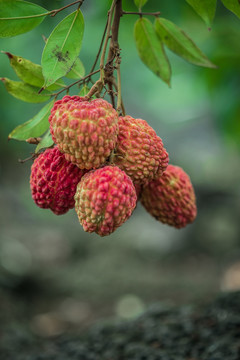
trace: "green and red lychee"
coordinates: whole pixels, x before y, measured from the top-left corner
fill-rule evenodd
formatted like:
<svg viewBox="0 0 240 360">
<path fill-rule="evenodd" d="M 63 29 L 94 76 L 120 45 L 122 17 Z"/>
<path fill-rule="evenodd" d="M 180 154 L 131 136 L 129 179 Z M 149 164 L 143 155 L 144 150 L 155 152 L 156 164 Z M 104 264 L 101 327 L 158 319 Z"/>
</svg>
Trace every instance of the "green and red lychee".
<svg viewBox="0 0 240 360">
<path fill-rule="evenodd" d="M 83 97 L 73 96 L 66 96 L 61 100 L 57 101 L 53 107 L 49 119 L 51 132 L 53 140 L 58 146 L 60 151 L 64 153 L 66 160 L 70 161 L 82 169 L 94 169 L 98 168 L 104 164 L 116 145 L 118 132 L 118 117 L 117 113 L 110 103 L 102 99 L 95 99 L 90 101 Z"/>
<path fill-rule="evenodd" d="M 65 214 L 69 209 L 73 208 L 75 203 L 74 198 L 77 185 L 85 172 L 65 159 L 64 155 L 56 148 L 47 149 L 36 158 L 31 168 L 30 182 L 30 186 L 32 194 L 32 197 L 38 207 L 52 210 L 57 215 Z"/>
<path fill-rule="evenodd" d="M 149 213 L 159 221 L 161 222 L 177 228 L 181 228 L 193 222 L 197 214 L 196 199 L 193 187 L 190 178 L 183 169 L 177 166 L 169 165 L 163 175 L 156 179 L 151 181 L 141 189 L 141 203 Z"/>
<path fill-rule="evenodd" d="M 79 220 L 86 232 L 95 232 L 101 236 L 105 236 L 110 234 L 123 224 L 131 215 L 136 205 L 137 199 L 136 191 L 132 181 L 128 175 L 116 166 L 107 166 L 91 171 L 84 175 L 77 187 L 77 190 L 75 196 L 75 207 Z"/>
<path fill-rule="evenodd" d="M 162 175 L 168 164 L 168 154 L 163 146 L 163 143 L 160 137 L 158 137 L 153 129 L 145 120 L 139 119 L 135 119 L 130 116 L 123 117 L 119 117 L 119 132 L 118 139 L 115 151 L 114 164 L 115 164 L 130 176 L 135 184 L 147 184 L 149 181 Z"/>
</svg>

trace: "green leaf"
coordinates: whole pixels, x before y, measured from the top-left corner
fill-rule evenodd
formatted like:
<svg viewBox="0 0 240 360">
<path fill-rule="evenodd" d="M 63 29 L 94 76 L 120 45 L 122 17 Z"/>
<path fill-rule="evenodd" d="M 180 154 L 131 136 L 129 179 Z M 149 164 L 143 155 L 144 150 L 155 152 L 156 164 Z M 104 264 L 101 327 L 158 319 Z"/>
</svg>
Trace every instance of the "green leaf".
<svg viewBox="0 0 240 360">
<path fill-rule="evenodd" d="M 29 31 L 40 24 L 44 19 L 46 15 L 38 16 L 42 14 L 46 14 L 47 10 L 40 6 L 26 1 L 18 0 L 0 0 L 0 37 L 10 37 L 18 35 Z"/>
<path fill-rule="evenodd" d="M 77 57 L 80 51 L 81 47 L 84 29 L 84 21 L 83 16 L 80 10 L 77 10 L 69 15 L 65 18 L 58 24 L 50 35 L 43 51 L 42 58 L 42 65 L 43 75 L 45 79 L 44 87 L 47 87 L 52 84 L 57 80 L 69 72 Z"/>
<path fill-rule="evenodd" d="M 33 103 L 39 103 L 44 102 L 50 99 L 50 95 L 48 91 L 42 91 L 40 94 L 38 93 L 39 89 L 23 82 L 13 81 L 7 78 L 0 78 L 0 79 L 4 84 L 6 88 L 7 91 L 13 96 L 23 101 Z"/>
<path fill-rule="evenodd" d="M 146 4 L 148 0 L 134 0 L 134 2 L 138 9 L 139 7 L 140 11 L 142 7 Z"/>
<path fill-rule="evenodd" d="M 221 0 L 223 4 L 226 8 L 232 12 L 237 16 L 240 18 L 240 2 L 237 0 Z"/>
<path fill-rule="evenodd" d="M 85 74 L 85 69 L 83 64 L 79 58 L 77 58 L 72 67 L 69 73 L 67 73 L 66 77 L 72 79 L 78 79 L 82 78 Z"/>
<path fill-rule="evenodd" d="M 26 83 L 40 88 L 43 86 L 44 82 L 44 78 L 42 72 L 42 67 L 39 65 L 19 56 L 14 55 L 8 52 L 2 52 L 7 55 L 10 61 L 10 64 L 19 78 Z M 58 80 L 57 82 L 47 88 L 49 91 L 54 90 L 56 90 L 65 86 L 64 82 L 62 80 Z"/>
<path fill-rule="evenodd" d="M 54 143 L 52 139 L 52 137 L 50 131 L 49 129 L 44 136 L 37 146 L 35 150 L 35 153 L 38 153 L 41 149 L 51 147 Z"/>
<path fill-rule="evenodd" d="M 155 32 L 152 23 L 148 19 L 144 18 L 140 18 L 135 24 L 134 30 L 134 34 L 136 45 L 138 52 L 139 56 L 145 65 L 159 77 L 169 85 L 170 85 L 171 71 L 170 65 L 167 57 L 164 50 L 162 42 L 159 39 Z"/>
<path fill-rule="evenodd" d="M 48 117 L 49 117 L 52 106 L 53 108 L 54 100 L 52 100 L 52 101 L 44 106 L 33 118 L 22 124 L 18 126 L 10 133 L 8 138 L 11 139 L 21 140 L 25 140 L 31 137 L 38 137 L 45 133 L 49 127 Z"/>
<path fill-rule="evenodd" d="M 183 30 L 169 20 L 162 18 L 157 18 L 155 22 L 155 28 L 156 32 L 159 37 L 165 44 L 169 49 L 189 62 L 199 66 L 214 68 L 216 67 L 201 51 L 196 45 L 186 34 Z"/>
<path fill-rule="evenodd" d="M 210 27 L 215 15 L 217 0 L 186 0 L 188 4 L 192 6 L 192 7 L 200 17 L 204 20 L 208 27 Z"/>
<path fill-rule="evenodd" d="M 85 83 L 79 93 L 79 96 L 83 97 L 87 95 L 90 89 Z"/>
</svg>

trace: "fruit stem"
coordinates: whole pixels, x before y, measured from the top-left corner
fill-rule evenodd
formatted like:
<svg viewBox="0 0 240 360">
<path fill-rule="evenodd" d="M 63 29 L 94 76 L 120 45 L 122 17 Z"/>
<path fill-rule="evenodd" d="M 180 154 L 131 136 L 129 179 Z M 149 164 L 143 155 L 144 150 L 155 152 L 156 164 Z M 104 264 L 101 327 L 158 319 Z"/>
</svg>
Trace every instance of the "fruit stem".
<svg viewBox="0 0 240 360">
<path fill-rule="evenodd" d="M 122 96 L 121 97 L 121 103 L 122 115 L 125 116 L 126 114 L 125 108 L 123 103 Z M 112 83 L 117 93 L 118 93 L 118 86 L 114 78 L 112 82 Z"/>
<path fill-rule="evenodd" d="M 91 88 L 89 92 L 88 92 L 85 97 L 88 101 L 95 93 L 100 93 L 103 87 L 103 83 L 101 77 Z"/>
<path fill-rule="evenodd" d="M 115 105 L 115 99 L 114 95 L 113 86 L 112 82 L 109 81 L 108 84 L 109 91 L 108 92 L 111 98 L 112 105 L 114 109 L 116 108 Z"/>
<path fill-rule="evenodd" d="M 122 99 L 121 96 L 121 83 L 120 66 L 121 60 L 119 56 L 116 63 L 117 75 L 118 92 L 117 107 L 117 111 L 119 115 L 121 112 Z"/>
</svg>

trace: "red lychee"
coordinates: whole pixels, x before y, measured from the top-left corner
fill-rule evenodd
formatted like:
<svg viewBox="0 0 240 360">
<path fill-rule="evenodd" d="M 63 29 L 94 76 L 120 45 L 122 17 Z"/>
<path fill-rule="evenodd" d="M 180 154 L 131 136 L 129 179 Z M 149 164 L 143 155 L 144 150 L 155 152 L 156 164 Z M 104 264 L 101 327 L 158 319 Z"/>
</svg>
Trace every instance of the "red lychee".
<svg viewBox="0 0 240 360">
<path fill-rule="evenodd" d="M 65 159 L 64 155 L 56 148 L 47 149 L 36 158 L 31 168 L 30 185 L 33 199 L 37 205 L 41 208 L 51 209 L 57 216 L 65 213 L 70 209 L 74 207 L 74 194 L 75 194 L 77 185 L 85 172 Z"/>
<path fill-rule="evenodd" d="M 149 213 L 159 221 L 178 228 L 184 227 L 188 224 L 193 222 L 197 214 L 196 200 L 194 190 L 190 179 L 183 169 L 177 166 L 169 165 L 164 173 L 158 179 L 150 181 L 149 183 L 142 188 L 141 195 L 141 203 Z"/>
<path fill-rule="evenodd" d="M 89 101 L 83 97 L 73 96 L 66 96 L 61 100 L 56 102 L 52 109 L 49 119 L 51 132 L 53 140 L 58 146 L 60 151 L 64 153 L 66 159 L 77 165 L 80 169 L 94 169 L 103 165 L 116 145 L 118 130 L 118 117 L 117 113 L 110 103 L 102 99 L 96 99 Z"/>
<path fill-rule="evenodd" d="M 144 184 L 157 177 L 162 175 L 168 164 L 168 154 L 164 148 L 161 138 L 157 136 L 152 127 L 148 125 L 146 121 L 141 119 L 135 119 L 129 116 L 119 117 L 119 132 L 118 139 L 115 151 L 114 163 L 127 173 L 126 174 L 130 176 L 135 184 Z"/>
<path fill-rule="evenodd" d="M 105 236 L 110 234 L 116 230 L 120 226 L 130 217 L 136 205 L 137 199 L 136 191 L 132 181 L 122 170 L 115 166 L 107 166 L 91 171 L 84 175 L 77 187 L 77 190 L 75 196 L 75 207 L 79 220 L 86 232 L 95 232 L 101 236 Z"/>
</svg>

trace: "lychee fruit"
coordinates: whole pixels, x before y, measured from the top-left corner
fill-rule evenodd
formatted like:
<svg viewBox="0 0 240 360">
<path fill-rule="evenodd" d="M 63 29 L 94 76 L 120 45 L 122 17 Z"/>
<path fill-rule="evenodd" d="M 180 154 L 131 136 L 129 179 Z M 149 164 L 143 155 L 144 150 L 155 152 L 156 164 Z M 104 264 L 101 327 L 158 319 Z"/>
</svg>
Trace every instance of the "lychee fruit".
<svg viewBox="0 0 240 360">
<path fill-rule="evenodd" d="M 56 147 L 46 150 L 36 158 L 31 168 L 30 185 L 33 199 L 40 208 L 51 209 L 57 216 L 65 213 L 70 209 L 74 207 L 74 194 L 75 194 L 77 185 L 86 171 L 80 169 L 75 165 L 66 160 L 63 154 Z"/>
<path fill-rule="evenodd" d="M 130 116 L 126 116 L 124 117 L 119 117 L 119 133 L 113 162 L 130 176 L 135 184 L 144 184 L 157 177 L 162 175 L 168 164 L 168 154 L 163 146 L 161 138 L 157 136 L 154 130 L 145 120 L 139 119 L 135 119 Z"/>
<path fill-rule="evenodd" d="M 177 228 L 185 227 L 188 224 L 193 222 L 197 214 L 196 200 L 194 190 L 190 179 L 183 169 L 177 166 L 169 165 L 163 175 L 156 179 L 151 181 L 141 189 L 141 203 L 150 214 L 157 219 L 157 220 Z"/>
<path fill-rule="evenodd" d="M 65 96 L 63 99 L 56 102 L 53 107 L 49 119 L 51 132 L 53 140 L 58 146 L 60 151 L 64 153 L 66 160 L 70 161 L 82 169 L 94 169 L 103 165 L 115 147 L 117 139 L 118 129 L 118 117 L 117 113 L 110 103 L 102 99 L 94 99 L 88 102 L 84 97 L 72 96 Z"/>
<path fill-rule="evenodd" d="M 94 170 L 93 170 L 84 175 L 77 187 L 77 190 L 75 196 L 75 207 L 79 220 L 85 231 L 90 232 L 95 232 L 101 236 L 105 236 L 110 234 L 123 224 L 131 215 L 136 205 L 137 199 L 136 191 L 132 181 L 122 170 L 115 166 L 107 166 Z"/>
</svg>

